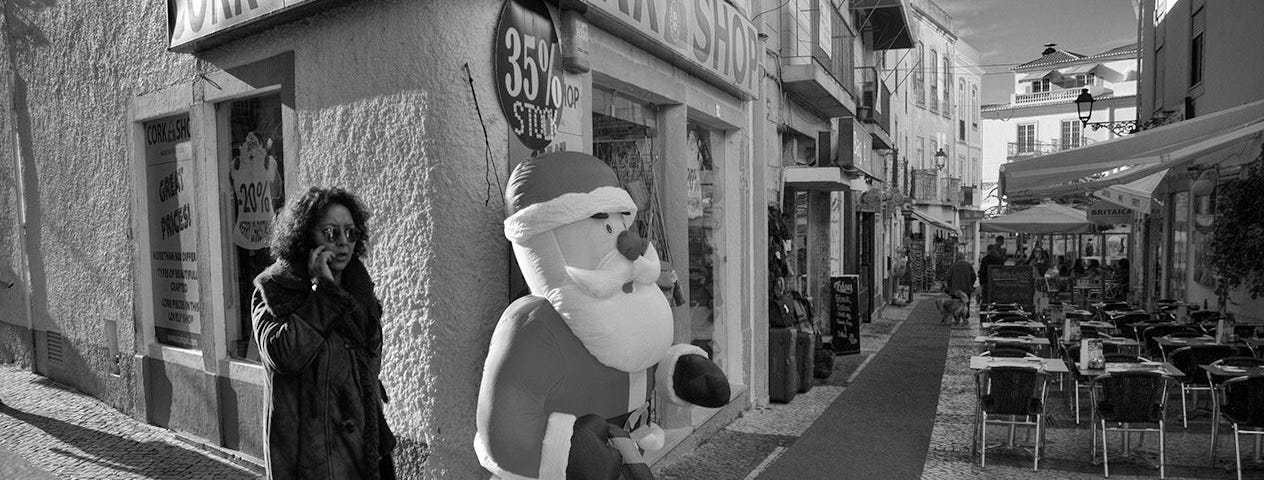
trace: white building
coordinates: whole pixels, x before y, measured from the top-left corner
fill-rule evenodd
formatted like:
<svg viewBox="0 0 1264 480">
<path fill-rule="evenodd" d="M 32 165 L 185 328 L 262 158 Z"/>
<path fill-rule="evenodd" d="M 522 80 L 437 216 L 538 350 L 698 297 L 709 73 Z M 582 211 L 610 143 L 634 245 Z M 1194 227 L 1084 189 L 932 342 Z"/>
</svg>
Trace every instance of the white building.
<svg viewBox="0 0 1264 480">
<path fill-rule="evenodd" d="M 997 181 L 999 168 L 1001 164 L 1083 146 L 1128 134 L 1136 118 L 1137 45 L 1133 44 L 1113 48 L 1094 55 L 1085 55 L 1058 49 L 1055 44 L 1047 44 L 1038 58 L 1014 67 L 1013 90 L 1008 103 L 986 105 L 982 108 L 983 124 L 983 182 L 990 185 Z M 1079 119 L 1074 101 L 1084 88 L 1096 99 L 1087 129 Z M 990 191 L 983 194 L 990 199 L 985 208 L 995 206 L 998 198 L 988 196 L 998 194 Z M 1010 191 L 1008 201 L 1024 200 Z M 1116 132 L 1104 124 L 1109 121 L 1119 128 Z"/>
</svg>

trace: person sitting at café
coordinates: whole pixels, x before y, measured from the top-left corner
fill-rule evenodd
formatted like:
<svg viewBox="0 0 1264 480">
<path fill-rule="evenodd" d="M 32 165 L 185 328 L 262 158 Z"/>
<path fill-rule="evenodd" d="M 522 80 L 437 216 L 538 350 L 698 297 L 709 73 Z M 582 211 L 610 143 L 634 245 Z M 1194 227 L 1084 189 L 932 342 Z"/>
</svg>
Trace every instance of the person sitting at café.
<svg viewBox="0 0 1264 480">
<path fill-rule="evenodd" d="M 1038 244 L 1033 249 L 1027 260 L 1026 264 L 1035 266 L 1039 275 L 1044 276 L 1046 272 L 1050 267 L 1050 260 L 1047 252 Z"/>
</svg>

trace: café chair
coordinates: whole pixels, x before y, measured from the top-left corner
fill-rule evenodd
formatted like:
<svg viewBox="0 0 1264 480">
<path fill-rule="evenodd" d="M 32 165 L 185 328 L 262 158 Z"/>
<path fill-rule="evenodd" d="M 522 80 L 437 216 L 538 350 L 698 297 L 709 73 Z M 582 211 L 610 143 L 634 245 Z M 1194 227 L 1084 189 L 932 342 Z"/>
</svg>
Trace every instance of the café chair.
<svg viewBox="0 0 1264 480">
<path fill-rule="evenodd" d="M 1224 402 L 1218 406 L 1218 410 L 1221 418 L 1228 421 L 1233 427 L 1235 452 L 1235 463 L 1238 480 L 1242 479 L 1242 469 L 1240 435 L 1256 435 L 1257 446 L 1260 439 L 1259 435 L 1264 435 L 1264 376 L 1241 376 L 1232 378 L 1223 382 L 1224 394 Z M 1213 433 L 1212 455 L 1214 460 L 1215 444 L 1215 438 Z"/>
<path fill-rule="evenodd" d="M 1142 344 L 1148 354 L 1155 358 L 1162 358 L 1167 359 L 1165 353 L 1162 349 L 1157 340 L 1162 337 L 1169 336 L 1188 338 L 1194 338 L 1202 336 L 1202 332 L 1190 326 L 1167 324 L 1146 327 L 1141 333 L 1138 342 Z"/>
<path fill-rule="evenodd" d="M 1019 312 L 1001 312 L 1003 313 L 994 314 L 991 319 L 992 323 L 1024 322 L 1029 320 L 1029 318 L 1026 314 Z"/>
<path fill-rule="evenodd" d="M 1024 325 L 1008 325 L 1003 324 L 992 327 L 992 336 L 1005 337 L 1016 337 L 1035 336 L 1037 332 L 1031 327 Z"/>
<path fill-rule="evenodd" d="M 1093 384 L 1100 388 L 1090 390 L 1096 421 L 1093 426 L 1093 455 L 1096 456 L 1097 427 L 1101 429 L 1102 460 L 1104 476 L 1109 477 L 1109 462 L 1107 435 L 1108 431 L 1118 431 L 1123 433 L 1124 454 L 1152 464 L 1152 459 L 1144 457 L 1132 449 L 1130 433 L 1137 432 L 1157 431 L 1159 438 L 1159 452 L 1157 466 L 1160 472 L 1160 479 L 1165 478 L 1165 444 L 1164 423 L 1168 377 L 1154 372 L 1144 371 L 1124 371 L 1100 375 L 1093 379 Z"/>
<path fill-rule="evenodd" d="M 1019 426 L 1035 427 L 1033 449 L 1029 452 L 1033 457 L 1033 470 L 1038 471 L 1041 444 L 1043 440 L 1047 378 L 1046 374 L 1033 368 L 1015 367 L 995 367 L 982 371 L 982 387 L 978 400 L 981 417 L 977 418 L 980 443 L 980 467 L 986 467 L 987 439 L 987 424 L 1009 425 L 1008 444 L 1009 449 L 1014 449 L 1015 428 Z"/>
<path fill-rule="evenodd" d="M 1015 311 L 1022 312 L 1022 306 L 1016 303 L 989 303 L 984 305 L 987 310 L 998 312 L 1013 312 Z"/>
<path fill-rule="evenodd" d="M 1181 390 L 1182 410 L 1182 424 L 1184 428 L 1188 428 L 1188 412 L 1186 396 L 1188 392 L 1206 391 L 1210 394 L 1215 390 L 1208 375 L 1203 374 L 1200 365 L 1206 365 L 1225 358 L 1237 355 L 1239 349 L 1231 346 L 1210 344 L 1208 345 L 1193 345 L 1182 347 L 1172 351 L 1168 358 L 1168 362 L 1182 372 L 1183 376 L 1178 379 Z"/>
<path fill-rule="evenodd" d="M 1124 311 L 1132 309 L 1131 305 L 1126 302 L 1118 301 L 1113 302 L 1107 302 L 1099 309 L 1105 312 Z"/>
<path fill-rule="evenodd" d="M 1218 439 L 1218 431 L 1220 415 L 1219 410 L 1223 402 L 1225 381 L 1240 375 L 1234 375 L 1233 377 L 1213 376 L 1211 372 L 1207 370 L 1208 383 L 1213 387 L 1213 418 L 1210 447 L 1210 457 L 1214 460 Z M 1229 356 L 1211 363 L 1210 366 L 1221 367 L 1237 367 L 1245 369 L 1252 368 L 1264 368 L 1264 359 L 1248 356 Z"/>
</svg>

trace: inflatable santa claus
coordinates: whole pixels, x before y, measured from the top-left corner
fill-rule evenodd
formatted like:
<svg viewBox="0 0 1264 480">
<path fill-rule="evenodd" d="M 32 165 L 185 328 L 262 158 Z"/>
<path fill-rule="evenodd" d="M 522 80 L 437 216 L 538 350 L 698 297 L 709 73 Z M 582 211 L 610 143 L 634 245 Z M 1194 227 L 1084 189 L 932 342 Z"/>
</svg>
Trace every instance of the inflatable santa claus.
<svg viewBox="0 0 1264 480">
<path fill-rule="evenodd" d="M 513 170 L 507 189 L 505 230 L 531 294 L 512 303 L 503 314 L 492 336 L 479 394 L 474 446 L 482 466 L 501 479 L 591 479 L 652 478 L 641 454 L 663 447 L 663 429 L 649 422 L 648 401 L 660 390 L 671 403 L 715 408 L 730 400 L 728 380 L 702 349 L 688 344 L 673 344 L 673 318 L 666 298 L 656 283 L 661 269 L 655 248 L 632 229 L 637 208 L 629 194 L 619 187 L 614 171 L 601 161 L 583 153 L 559 152 L 524 161 Z"/>
</svg>

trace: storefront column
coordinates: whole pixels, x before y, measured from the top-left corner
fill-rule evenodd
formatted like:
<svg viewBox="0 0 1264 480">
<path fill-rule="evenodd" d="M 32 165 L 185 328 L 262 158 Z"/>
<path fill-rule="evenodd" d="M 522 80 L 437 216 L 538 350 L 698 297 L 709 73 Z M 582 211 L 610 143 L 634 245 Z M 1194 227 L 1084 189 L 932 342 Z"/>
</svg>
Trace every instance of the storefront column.
<svg viewBox="0 0 1264 480">
<path fill-rule="evenodd" d="M 661 170 L 662 178 L 657 179 L 662 188 L 663 220 L 669 250 L 672 254 L 672 265 L 680 279 L 679 283 L 684 299 L 684 305 L 673 308 L 674 328 L 673 343 L 689 343 L 692 339 L 692 325 L 690 319 L 688 220 L 688 172 L 687 165 L 683 160 L 688 154 L 687 140 L 685 134 L 687 123 L 687 107 L 683 105 L 661 106 L 659 112 L 660 131 L 665 133 L 661 138 L 659 158 L 663 159 Z"/>
</svg>

